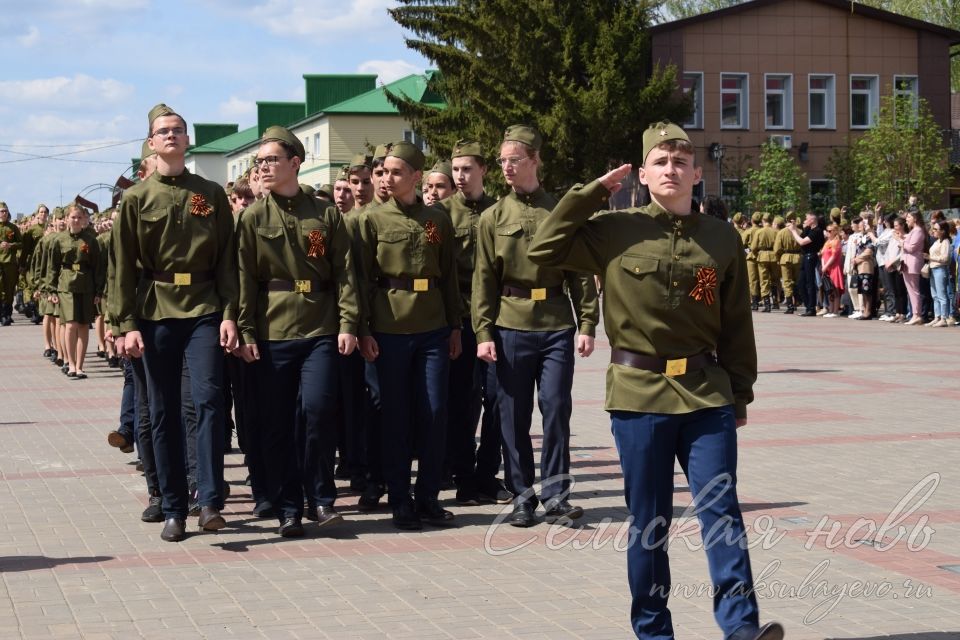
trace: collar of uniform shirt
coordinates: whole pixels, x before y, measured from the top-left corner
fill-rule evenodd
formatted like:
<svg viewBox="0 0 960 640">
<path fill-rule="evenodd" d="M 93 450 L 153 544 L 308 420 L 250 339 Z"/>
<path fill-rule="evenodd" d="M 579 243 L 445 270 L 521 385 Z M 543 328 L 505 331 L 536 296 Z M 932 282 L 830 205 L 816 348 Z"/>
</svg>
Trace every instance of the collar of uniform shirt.
<svg viewBox="0 0 960 640">
<path fill-rule="evenodd" d="M 181 181 L 189 175 L 189 170 L 185 169 L 182 173 L 176 176 L 165 176 L 156 171 L 150 176 L 163 184 L 174 185 Z"/>
<path fill-rule="evenodd" d="M 515 191 L 510 192 L 520 201 L 526 204 L 531 204 L 537 201 L 544 192 L 542 186 L 529 193 L 519 193 Z"/>
<path fill-rule="evenodd" d="M 302 203 L 307 196 L 301 189 L 292 197 L 287 197 L 271 192 L 270 197 L 274 199 L 278 206 L 284 210 L 289 212 L 294 211 L 299 204 Z"/>
<path fill-rule="evenodd" d="M 668 228 L 690 232 L 694 231 L 698 225 L 700 214 L 696 214 L 678 215 L 667 211 L 660 206 L 656 202 L 652 202 L 649 207 L 655 218 L 662 225 Z"/>
</svg>

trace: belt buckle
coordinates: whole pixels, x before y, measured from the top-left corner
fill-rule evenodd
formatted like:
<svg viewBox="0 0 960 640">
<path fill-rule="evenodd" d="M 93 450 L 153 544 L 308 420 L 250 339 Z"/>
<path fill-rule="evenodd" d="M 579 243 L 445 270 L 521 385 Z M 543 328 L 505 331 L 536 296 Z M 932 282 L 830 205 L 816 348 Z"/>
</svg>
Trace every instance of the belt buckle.
<svg viewBox="0 0 960 640">
<path fill-rule="evenodd" d="M 173 284 L 180 286 L 186 286 L 191 285 L 192 281 L 192 277 L 190 273 L 174 273 L 174 279 Z"/>
<path fill-rule="evenodd" d="M 429 278 L 414 278 L 413 281 L 413 291 L 418 292 L 424 292 L 429 290 Z"/>
<path fill-rule="evenodd" d="M 73 263 L 71 266 L 71 270 L 75 272 L 79 272 L 81 269 L 81 265 L 78 263 Z"/>
<path fill-rule="evenodd" d="M 542 301 L 547 299 L 547 288 L 537 288 L 535 289 L 531 289 L 530 295 L 530 299 L 536 301 Z"/>
<path fill-rule="evenodd" d="M 312 292 L 312 284 L 310 280 L 294 280 L 294 292 L 299 294 L 310 293 Z"/>
<path fill-rule="evenodd" d="M 687 358 L 682 358 L 680 359 L 668 359 L 666 362 L 665 375 L 669 377 L 674 377 L 684 375 L 687 369 Z"/>
</svg>

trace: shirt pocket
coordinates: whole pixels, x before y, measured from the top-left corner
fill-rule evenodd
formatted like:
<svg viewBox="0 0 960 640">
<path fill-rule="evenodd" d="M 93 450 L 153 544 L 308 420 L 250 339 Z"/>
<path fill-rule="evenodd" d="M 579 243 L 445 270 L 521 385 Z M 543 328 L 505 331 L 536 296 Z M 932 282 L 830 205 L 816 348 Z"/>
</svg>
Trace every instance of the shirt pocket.
<svg viewBox="0 0 960 640">
<path fill-rule="evenodd" d="M 381 271 L 386 275 L 397 276 L 412 272 L 411 267 L 419 253 L 413 239 L 413 233 L 404 231 L 384 231 L 377 234 L 377 261 Z"/>
<path fill-rule="evenodd" d="M 141 247 L 149 247 L 151 251 L 159 250 L 161 244 L 161 240 L 168 225 L 172 212 L 172 207 L 164 207 L 160 208 L 147 210 L 141 212 L 139 218 L 138 233 L 141 244 Z"/>
<path fill-rule="evenodd" d="M 655 257 L 629 254 L 624 254 L 620 259 L 620 265 L 622 269 L 634 277 L 641 280 L 645 280 L 652 274 L 656 274 L 659 267 L 659 259 Z"/>
<path fill-rule="evenodd" d="M 312 258 L 319 258 L 327 256 L 330 249 L 330 237 L 328 225 L 314 221 L 305 221 L 301 225 L 300 241 L 304 254 Z"/>
</svg>

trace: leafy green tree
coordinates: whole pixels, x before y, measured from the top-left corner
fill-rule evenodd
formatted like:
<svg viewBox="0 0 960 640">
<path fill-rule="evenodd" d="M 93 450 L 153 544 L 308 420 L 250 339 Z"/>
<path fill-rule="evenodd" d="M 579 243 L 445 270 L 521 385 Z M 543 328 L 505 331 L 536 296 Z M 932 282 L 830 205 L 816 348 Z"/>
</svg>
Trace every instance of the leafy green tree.
<svg viewBox="0 0 960 640">
<path fill-rule="evenodd" d="M 851 146 L 833 147 L 824 168 L 827 177 L 833 181 L 835 186 L 834 200 L 830 202 L 811 202 L 811 207 L 823 214 L 829 209 L 837 204 L 846 205 L 852 209 L 859 210 L 864 204 L 858 197 L 856 168 L 853 159 Z"/>
<path fill-rule="evenodd" d="M 661 4 L 659 12 L 664 21 L 681 19 L 724 8 L 739 4 L 746 0 L 664 0 Z"/>
<path fill-rule="evenodd" d="M 400 0 L 400 5 L 389 11 L 394 20 L 414 34 L 406 44 L 432 61 L 440 71 L 431 78 L 431 87 L 447 102 L 445 110 L 417 103 L 399 95 L 390 98 L 437 155 L 447 154 L 457 139 L 470 136 L 480 140 L 495 156 L 505 127 L 522 122 L 536 126 L 543 134 L 544 185 L 549 189 L 561 189 L 604 173 L 613 163 L 642 161 L 642 133 L 650 123 L 664 118 L 681 123 L 691 114 L 692 102 L 679 93 L 676 68 L 651 69 L 649 27 L 657 3 L 652 0 L 583 0 L 578 2 L 493 0 Z"/>
<path fill-rule="evenodd" d="M 780 145 L 770 141 L 762 145 L 759 161 L 759 169 L 747 169 L 748 198 L 753 210 L 769 212 L 777 216 L 790 209 L 801 210 L 806 207 L 808 196 L 808 184 L 807 177 L 796 160 Z"/>
<path fill-rule="evenodd" d="M 910 193 L 915 193 L 920 203 L 927 206 L 937 206 L 940 202 L 950 178 L 949 151 L 942 132 L 922 97 L 915 104 L 909 97 L 883 96 L 875 127 L 868 130 L 855 142 L 852 152 L 856 174 L 859 203 L 868 204 L 883 201 L 889 211 L 903 204 Z"/>
</svg>

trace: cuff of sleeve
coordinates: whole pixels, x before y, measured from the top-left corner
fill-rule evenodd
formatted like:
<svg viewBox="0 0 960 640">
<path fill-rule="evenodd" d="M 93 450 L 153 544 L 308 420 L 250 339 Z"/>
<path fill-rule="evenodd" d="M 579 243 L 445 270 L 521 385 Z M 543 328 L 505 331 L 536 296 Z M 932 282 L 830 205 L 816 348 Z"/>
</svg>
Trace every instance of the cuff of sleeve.
<svg viewBox="0 0 960 640">
<path fill-rule="evenodd" d="M 370 331 L 369 327 L 365 322 L 361 322 L 357 327 L 358 331 L 358 338 L 367 337 L 372 335 Z"/>
<path fill-rule="evenodd" d="M 579 331 L 581 335 L 595 337 L 596 333 L 596 329 L 595 325 L 588 323 L 583 323 L 580 327 Z"/>
<path fill-rule="evenodd" d="M 476 337 L 477 343 L 490 342 L 494 342 L 492 332 L 488 330 L 481 330 L 476 332 Z"/>
<path fill-rule="evenodd" d="M 747 419 L 747 405 L 745 401 L 736 400 L 734 404 L 735 418 L 739 420 Z"/>
<path fill-rule="evenodd" d="M 346 322 L 340 322 L 339 334 L 348 334 L 356 336 L 358 335 L 358 326 L 356 323 Z"/>
<path fill-rule="evenodd" d="M 243 330 L 241 334 L 243 344 L 249 345 L 256 344 L 257 341 L 254 333 L 246 330 Z"/>
<path fill-rule="evenodd" d="M 222 315 L 222 321 L 230 321 L 237 322 L 237 317 L 236 308 L 231 305 L 224 307 Z"/>
<path fill-rule="evenodd" d="M 124 320 L 119 322 L 119 327 L 122 334 L 125 334 L 132 331 L 138 331 L 138 327 L 135 320 L 129 319 L 131 320 Z"/>
</svg>

